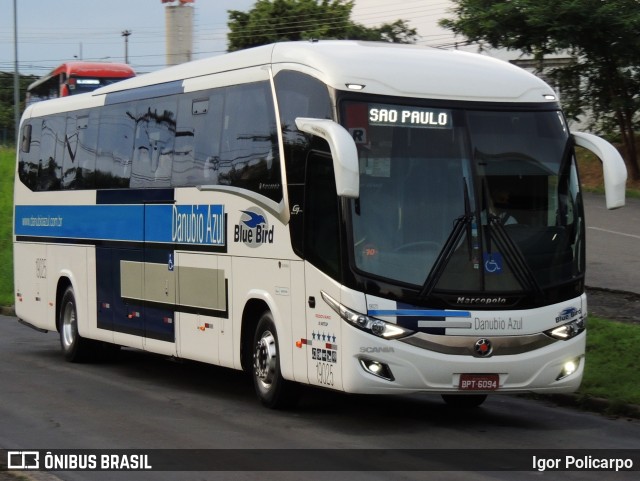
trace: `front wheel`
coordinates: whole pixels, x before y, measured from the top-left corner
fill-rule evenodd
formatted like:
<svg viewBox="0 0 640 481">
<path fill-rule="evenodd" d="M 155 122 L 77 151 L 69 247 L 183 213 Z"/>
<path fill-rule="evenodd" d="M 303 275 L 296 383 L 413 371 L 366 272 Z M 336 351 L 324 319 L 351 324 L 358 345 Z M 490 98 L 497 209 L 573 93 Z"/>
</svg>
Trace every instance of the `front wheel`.
<svg viewBox="0 0 640 481">
<path fill-rule="evenodd" d="M 261 316 L 256 329 L 254 337 L 253 368 L 253 380 L 256 393 L 261 403 L 267 407 L 274 409 L 289 407 L 293 406 L 297 401 L 297 386 L 282 377 L 280 366 L 278 338 L 274 322 L 271 313 L 267 311 Z"/>
</svg>

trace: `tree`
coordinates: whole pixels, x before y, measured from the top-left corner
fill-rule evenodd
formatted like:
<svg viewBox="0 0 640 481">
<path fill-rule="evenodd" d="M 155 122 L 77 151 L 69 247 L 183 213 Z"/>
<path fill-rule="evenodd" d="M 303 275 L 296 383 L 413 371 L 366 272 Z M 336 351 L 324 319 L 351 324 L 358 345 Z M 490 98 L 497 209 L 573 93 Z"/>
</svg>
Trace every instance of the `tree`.
<svg viewBox="0 0 640 481">
<path fill-rule="evenodd" d="M 14 91 L 13 86 L 14 82 L 13 73 L 5 72 L 0 72 L 0 144 L 5 142 L 9 143 L 13 143 L 15 137 L 14 102 Z M 33 76 L 20 76 L 19 85 L 20 83 L 20 114 L 24 109 L 24 101 L 27 86 L 37 78 Z"/>
<path fill-rule="evenodd" d="M 350 18 L 354 4 L 353 0 L 258 0 L 249 12 L 245 12 L 233 10 L 229 11 L 229 19 L 228 50 L 233 51 L 281 41 L 321 39 L 348 39 L 385 41 L 399 43 L 415 43 L 417 36 L 416 30 L 409 27 L 406 21 L 398 20 L 390 24 L 384 24 L 377 28 L 369 28 L 353 22 Z"/>
<path fill-rule="evenodd" d="M 441 20 L 440 24 L 472 42 L 486 43 L 492 47 L 519 50 L 540 60 L 547 54 L 567 52 L 573 57 L 569 65 L 552 69 L 549 74 L 560 89 L 565 110 L 572 118 L 589 110 L 596 124 L 605 131 L 615 125 L 619 131 L 623 146 L 623 155 L 632 178 L 640 180 L 640 170 L 634 132 L 640 107 L 640 13 L 637 0 L 618 0 L 614 1 L 586 0 L 452 0 L 455 4 L 453 11 L 457 18 Z"/>
</svg>

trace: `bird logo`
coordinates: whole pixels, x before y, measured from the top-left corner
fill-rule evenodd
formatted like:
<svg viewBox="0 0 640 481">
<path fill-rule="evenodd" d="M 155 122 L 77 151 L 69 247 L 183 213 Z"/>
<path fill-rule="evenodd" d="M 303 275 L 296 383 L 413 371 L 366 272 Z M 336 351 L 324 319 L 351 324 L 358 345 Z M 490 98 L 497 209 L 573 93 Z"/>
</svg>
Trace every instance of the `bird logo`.
<svg viewBox="0 0 640 481">
<path fill-rule="evenodd" d="M 250 211 L 240 211 L 250 218 L 248 219 L 241 219 L 241 222 L 246 226 L 251 229 L 253 229 L 262 224 L 266 224 L 266 220 L 264 216 L 260 214 Z"/>
</svg>

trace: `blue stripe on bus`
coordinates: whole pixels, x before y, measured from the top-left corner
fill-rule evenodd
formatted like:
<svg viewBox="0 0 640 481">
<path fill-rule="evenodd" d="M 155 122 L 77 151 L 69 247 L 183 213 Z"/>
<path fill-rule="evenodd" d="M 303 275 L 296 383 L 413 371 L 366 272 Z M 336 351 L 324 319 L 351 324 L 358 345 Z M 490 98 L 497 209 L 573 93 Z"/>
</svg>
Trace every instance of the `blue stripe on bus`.
<svg viewBox="0 0 640 481">
<path fill-rule="evenodd" d="M 143 233 L 144 205 L 97 205 L 79 206 L 67 205 L 63 206 L 37 205 L 32 206 L 15 206 L 15 236 L 47 237 L 133 241 L 143 241 Z"/>
<path fill-rule="evenodd" d="M 14 231 L 16 236 L 67 239 L 80 239 L 137 242 L 168 243 L 222 247 L 226 245 L 226 235 L 224 205 L 184 205 L 152 204 L 116 205 L 102 204 L 104 205 L 16 206 L 15 211 Z"/>
<path fill-rule="evenodd" d="M 426 310 L 404 309 L 398 310 L 369 310 L 367 315 L 380 317 L 391 316 L 414 316 L 438 318 L 446 317 L 467 318 L 471 318 L 471 313 L 467 311 L 458 311 L 436 310 Z"/>
</svg>

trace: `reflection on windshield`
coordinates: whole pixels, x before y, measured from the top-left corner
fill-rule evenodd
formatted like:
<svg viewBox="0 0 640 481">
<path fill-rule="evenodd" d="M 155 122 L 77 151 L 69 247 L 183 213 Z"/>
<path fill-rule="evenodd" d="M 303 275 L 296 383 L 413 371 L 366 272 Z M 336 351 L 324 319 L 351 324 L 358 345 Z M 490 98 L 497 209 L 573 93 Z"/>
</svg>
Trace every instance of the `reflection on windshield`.
<svg viewBox="0 0 640 481">
<path fill-rule="evenodd" d="M 532 291 L 570 281 L 582 274 L 582 218 L 575 163 L 569 155 L 567 130 L 558 112 L 489 112 L 436 109 L 350 102 L 344 109 L 347 127 L 354 133 L 360 157 L 360 198 L 352 202 L 352 219 L 355 267 L 361 272 L 393 281 L 421 286 L 424 294 L 433 291 L 470 291 L 511 292 Z"/>
<path fill-rule="evenodd" d="M 354 235 L 357 262 L 361 268 L 371 273 L 421 285 L 444 244 L 457 217 L 464 214 L 462 161 L 458 159 L 421 159 L 407 158 L 393 166 L 404 171 L 391 174 L 389 158 L 385 161 L 387 168 L 367 169 L 367 162 L 362 163 L 364 171 L 361 175 L 359 208 L 354 217 Z"/>
</svg>

